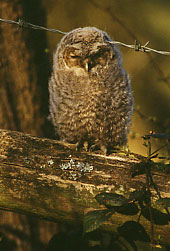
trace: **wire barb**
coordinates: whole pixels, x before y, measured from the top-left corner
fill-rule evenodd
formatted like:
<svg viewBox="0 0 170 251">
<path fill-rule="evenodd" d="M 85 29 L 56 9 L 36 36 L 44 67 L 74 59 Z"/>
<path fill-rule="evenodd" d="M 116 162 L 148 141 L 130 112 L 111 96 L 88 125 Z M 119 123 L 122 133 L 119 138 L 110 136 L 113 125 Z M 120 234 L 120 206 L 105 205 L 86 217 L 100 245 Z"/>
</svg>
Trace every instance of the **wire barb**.
<svg viewBox="0 0 170 251">
<path fill-rule="evenodd" d="M 146 42 L 145 45 L 142 45 L 135 40 L 135 41 L 134 45 L 130 45 L 117 41 L 113 41 L 108 43 L 114 44 L 121 45 L 125 47 L 127 47 L 131 49 L 133 49 L 138 52 L 140 51 L 141 52 L 153 52 L 164 55 L 170 55 L 170 52 L 165 51 L 161 51 L 147 47 L 147 46 L 149 43 L 149 41 Z"/>
<path fill-rule="evenodd" d="M 27 27 L 27 23 L 22 19 L 19 19 L 18 22 L 18 26 L 21 28 Z"/>
<path fill-rule="evenodd" d="M 117 41 L 109 41 L 110 44 L 115 44 L 130 48 L 130 49 L 134 49 L 134 51 L 139 52 L 152 52 L 157 53 L 163 55 L 170 55 L 170 52 L 165 51 L 161 51 L 147 47 L 147 46 L 149 43 L 149 41 L 148 41 L 143 45 L 142 45 L 135 40 L 135 41 L 134 45 L 130 45 Z M 65 35 L 69 32 L 65 32 L 55 29 L 49 29 L 45 27 L 32 24 L 21 19 L 17 20 L 19 21 L 8 20 L 0 18 L 0 21 L 3 22 L 11 24 L 15 24 L 19 26 L 21 28 L 30 28 L 39 30 L 43 30 L 61 34 Z"/>
</svg>

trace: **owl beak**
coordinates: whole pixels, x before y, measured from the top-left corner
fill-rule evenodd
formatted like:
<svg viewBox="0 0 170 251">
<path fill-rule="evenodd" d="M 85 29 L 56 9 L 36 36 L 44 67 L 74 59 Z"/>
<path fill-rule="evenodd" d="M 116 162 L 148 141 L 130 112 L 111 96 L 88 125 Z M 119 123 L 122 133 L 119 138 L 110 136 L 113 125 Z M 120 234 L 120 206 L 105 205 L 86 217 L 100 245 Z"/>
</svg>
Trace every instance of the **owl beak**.
<svg viewBox="0 0 170 251">
<path fill-rule="evenodd" d="M 87 73 L 89 70 L 89 59 L 87 57 L 83 62 L 84 68 Z"/>
<path fill-rule="evenodd" d="M 89 67 L 89 65 L 88 60 L 85 64 L 85 69 L 88 73 Z"/>
</svg>

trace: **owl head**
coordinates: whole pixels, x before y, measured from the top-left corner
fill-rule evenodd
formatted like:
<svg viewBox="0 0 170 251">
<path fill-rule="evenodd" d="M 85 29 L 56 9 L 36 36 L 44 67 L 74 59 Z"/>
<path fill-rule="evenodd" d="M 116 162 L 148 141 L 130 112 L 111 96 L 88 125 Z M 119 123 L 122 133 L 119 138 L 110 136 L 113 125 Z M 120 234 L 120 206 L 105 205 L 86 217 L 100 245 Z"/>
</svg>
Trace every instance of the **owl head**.
<svg viewBox="0 0 170 251">
<path fill-rule="evenodd" d="M 120 54 L 115 46 L 111 43 L 112 41 L 106 33 L 94 27 L 87 27 L 83 28 L 79 28 L 72 31 L 65 35 L 61 41 L 58 47 L 57 52 L 54 58 L 56 69 L 53 71 L 63 69 L 70 71 L 70 70 L 75 73 L 85 75 L 83 74 L 87 74 L 90 76 L 94 77 L 97 73 L 98 75 L 103 74 L 103 70 L 110 68 L 108 67 L 114 60 L 114 65 L 120 63 Z"/>
</svg>

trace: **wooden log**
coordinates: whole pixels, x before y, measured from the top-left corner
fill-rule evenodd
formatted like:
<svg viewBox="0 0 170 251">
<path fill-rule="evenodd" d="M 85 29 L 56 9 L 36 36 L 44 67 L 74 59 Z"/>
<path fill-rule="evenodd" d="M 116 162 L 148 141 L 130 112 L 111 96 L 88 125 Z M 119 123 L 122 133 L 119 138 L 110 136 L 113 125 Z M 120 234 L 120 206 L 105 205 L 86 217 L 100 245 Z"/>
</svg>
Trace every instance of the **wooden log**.
<svg viewBox="0 0 170 251">
<path fill-rule="evenodd" d="M 103 192 L 111 192 L 121 194 L 128 198 L 130 192 L 141 189 L 146 183 L 146 176 L 142 169 L 145 164 L 146 158 L 136 154 L 114 153 L 109 156 L 102 155 L 92 152 L 76 151 L 74 145 L 54 140 L 44 138 L 40 138 L 14 131 L 0 130 L 0 209 L 37 216 L 44 219 L 55 221 L 62 221 L 69 222 L 73 224 L 82 224 L 84 215 L 89 209 L 93 210 L 101 208 L 95 199 L 96 195 Z M 170 174 L 168 171 L 168 165 L 151 162 L 153 179 L 163 197 L 170 197 Z M 153 219 L 155 224 L 155 236 L 160 235 L 163 241 L 169 243 L 170 227 L 169 223 L 170 218 L 166 211 L 162 212 L 155 209 Z M 138 221 L 139 211 L 135 213 L 131 212 L 126 214 L 115 213 L 108 222 L 103 225 L 103 228 L 110 231 L 114 231 L 120 226 L 127 221 Z M 147 214 L 140 218 L 140 222 L 149 233 L 150 230 L 150 222 L 147 218 Z M 152 202 L 158 198 L 155 190 L 151 187 L 152 195 Z M 134 173 L 139 173 L 135 177 Z M 159 215 L 160 219 L 156 219 Z"/>
</svg>

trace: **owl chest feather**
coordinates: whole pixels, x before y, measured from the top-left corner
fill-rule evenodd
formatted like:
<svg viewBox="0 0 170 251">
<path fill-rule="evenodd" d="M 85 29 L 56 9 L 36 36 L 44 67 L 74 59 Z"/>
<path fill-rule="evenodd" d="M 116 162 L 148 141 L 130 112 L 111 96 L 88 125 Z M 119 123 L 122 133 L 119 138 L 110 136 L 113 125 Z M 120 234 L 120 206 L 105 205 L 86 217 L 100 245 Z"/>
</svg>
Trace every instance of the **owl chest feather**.
<svg viewBox="0 0 170 251">
<path fill-rule="evenodd" d="M 105 95 L 103 87 L 99 84 L 95 82 L 90 81 L 86 76 L 72 74 L 69 84 L 69 89 L 67 83 L 66 85 L 62 84 L 60 87 L 56 88 L 56 92 L 55 96 L 58 101 L 58 107 L 56 108 L 58 112 L 57 117 L 57 123 L 63 128 L 64 123 L 67 129 L 73 133 L 73 128 L 75 129 L 74 134 L 81 134 L 83 130 L 85 134 L 89 134 L 93 132 L 96 127 L 96 121 L 98 124 L 101 119 L 101 124 L 107 115 L 106 112 L 107 108 L 104 99 L 104 95 Z M 68 79 L 70 77 L 66 73 L 64 76 Z M 62 83 L 66 83 L 64 80 Z M 58 80 L 60 84 L 61 81 Z"/>
</svg>

